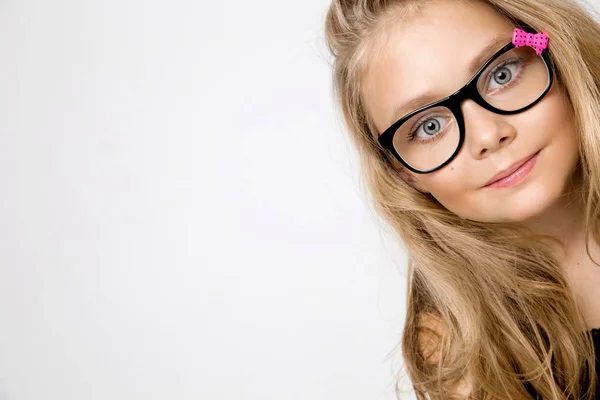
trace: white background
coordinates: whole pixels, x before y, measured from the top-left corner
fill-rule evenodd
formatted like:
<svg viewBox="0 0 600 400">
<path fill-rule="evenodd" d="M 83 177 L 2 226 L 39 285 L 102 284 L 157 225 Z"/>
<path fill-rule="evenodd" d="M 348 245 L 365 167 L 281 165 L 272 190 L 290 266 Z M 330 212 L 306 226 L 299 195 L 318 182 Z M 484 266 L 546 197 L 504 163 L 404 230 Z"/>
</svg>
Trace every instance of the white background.
<svg viewBox="0 0 600 400">
<path fill-rule="evenodd" d="M 332 98 L 329 58 L 324 42 L 323 23 L 328 1 L 56 0 L 0 0 L 0 400 L 181 400 L 185 399 L 228 400 L 394 400 L 394 373 L 400 368 L 399 353 L 391 353 L 401 337 L 405 304 L 405 255 L 370 210 L 359 182 L 355 156 Z"/>
</svg>

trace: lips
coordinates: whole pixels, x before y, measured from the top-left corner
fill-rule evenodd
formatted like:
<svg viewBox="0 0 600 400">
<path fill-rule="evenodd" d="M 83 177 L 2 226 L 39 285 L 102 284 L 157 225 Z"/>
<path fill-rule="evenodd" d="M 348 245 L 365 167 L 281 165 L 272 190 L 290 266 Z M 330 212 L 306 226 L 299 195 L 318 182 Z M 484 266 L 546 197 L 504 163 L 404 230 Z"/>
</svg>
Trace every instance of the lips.
<svg viewBox="0 0 600 400">
<path fill-rule="evenodd" d="M 524 164 L 535 156 L 539 151 L 535 153 L 514 163 L 507 168 L 501 171 L 492 177 L 484 186 L 488 186 L 493 183 L 510 175 L 520 168 Z"/>
</svg>

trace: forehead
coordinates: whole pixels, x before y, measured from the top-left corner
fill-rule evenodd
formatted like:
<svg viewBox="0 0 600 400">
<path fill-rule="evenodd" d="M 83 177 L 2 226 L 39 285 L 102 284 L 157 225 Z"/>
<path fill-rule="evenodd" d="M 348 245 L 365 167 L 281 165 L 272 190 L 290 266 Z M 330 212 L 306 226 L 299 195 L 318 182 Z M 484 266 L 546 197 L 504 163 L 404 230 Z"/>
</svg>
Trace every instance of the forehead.
<svg viewBox="0 0 600 400">
<path fill-rule="evenodd" d="M 483 2 L 435 1 L 426 5 L 417 12 L 391 24 L 372 41 L 374 48 L 362 78 L 362 93 L 366 108 L 380 133 L 401 116 L 394 113 L 398 106 L 427 92 L 433 93 L 435 98 L 420 105 L 424 105 L 451 94 L 467 82 L 473 74 L 469 67 L 473 60 L 492 42 L 497 42 L 500 36 L 500 44 L 490 52 L 490 56 L 510 41 L 514 27 L 492 8 Z M 414 107 L 410 110 L 403 110 L 402 114 L 418 107 Z"/>
</svg>

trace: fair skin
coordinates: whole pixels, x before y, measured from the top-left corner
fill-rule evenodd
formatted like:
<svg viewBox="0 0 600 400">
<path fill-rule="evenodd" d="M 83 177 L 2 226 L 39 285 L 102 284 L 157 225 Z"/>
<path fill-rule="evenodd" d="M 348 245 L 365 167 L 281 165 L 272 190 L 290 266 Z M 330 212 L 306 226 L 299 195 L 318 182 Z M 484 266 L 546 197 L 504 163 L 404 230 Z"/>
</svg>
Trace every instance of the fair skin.
<svg viewBox="0 0 600 400">
<path fill-rule="evenodd" d="M 574 119 L 564 90 L 556 80 L 550 90 L 538 104 L 520 114 L 500 115 L 484 109 L 468 98 L 461 106 L 465 121 L 465 141 L 460 152 L 452 162 L 439 170 L 428 174 L 415 174 L 398 165 L 403 175 L 419 191 L 431 194 L 443 206 L 463 218 L 483 222 L 506 222 L 526 225 L 537 232 L 555 236 L 565 242 L 567 251 L 564 261 L 566 274 L 578 299 L 589 328 L 600 326 L 600 268 L 596 267 L 585 253 L 583 204 L 576 194 L 580 189 L 578 169 L 579 153 Z M 479 2 L 470 3 L 433 1 L 414 14 L 409 14 L 403 22 L 390 24 L 374 42 L 377 52 L 371 57 L 363 78 L 363 97 L 367 110 L 380 133 L 410 110 L 394 115 L 398 105 L 429 91 L 436 93 L 440 99 L 452 93 L 465 84 L 472 75 L 466 66 L 497 36 L 505 37 L 504 42 L 491 51 L 484 61 L 511 40 L 514 27 L 486 4 Z M 490 178 L 516 161 L 534 154 L 540 150 L 535 166 L 524 181 L 513 187 L 498 189 L 483 187 Z M 594 259 L 600 260 L 600 250 L 590 241 L 590 250 Z"/>
</svg>

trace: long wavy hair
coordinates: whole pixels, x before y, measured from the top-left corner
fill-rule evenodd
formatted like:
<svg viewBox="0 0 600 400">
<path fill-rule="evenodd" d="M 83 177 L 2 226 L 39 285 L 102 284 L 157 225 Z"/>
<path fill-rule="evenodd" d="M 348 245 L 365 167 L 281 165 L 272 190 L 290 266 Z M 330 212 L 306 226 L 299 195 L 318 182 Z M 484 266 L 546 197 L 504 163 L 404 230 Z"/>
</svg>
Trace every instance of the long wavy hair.
<svg viewBox="0 0 600 400">
<path fill-rule="evenodd" d="M 471 399 L 531 399 L 533 389 L 545 399 L 592 399 L 597 385 L 593 341 L 555 251 L 558 239 L 536 235 L 522 227 L 506 223 L 482 223 L 462 219 L 445 208 L 434 198 L 415 189 L 389 154 L 378 146 L 376 138 L 379 134 L 365 108 L 362 96 L 361 77 L 377 47 L 375 38 L 391 24 L 408 23 L 406 17 L 427 1 L 423 0 L 332 0 L 325 19 L 326 40 L 332 59 L 334 93 L 360 161 L 361 177 L 376 211 L 403 243 L 409 256 L 406 317 L 401 340 L 395 351 L 401 351 L 403 365 L 418 399 L 447 399 L 458 393 L 468 393 Z M 527 27 L 548 33 L 551 38 L 549 50 L 560 57 L 552 58 L 557 80 L 564 88 L 578 133 L 582 189 L 576 193 L 585 204 L 586 234 L 599 242 L 600 154 L 600 27 L 593 17 L 592 9 L 574 0 L 486 0 L 494 9 L 515 27 Z M 395 391 L 400 396 L 399 373 Z"/>
</svg>

